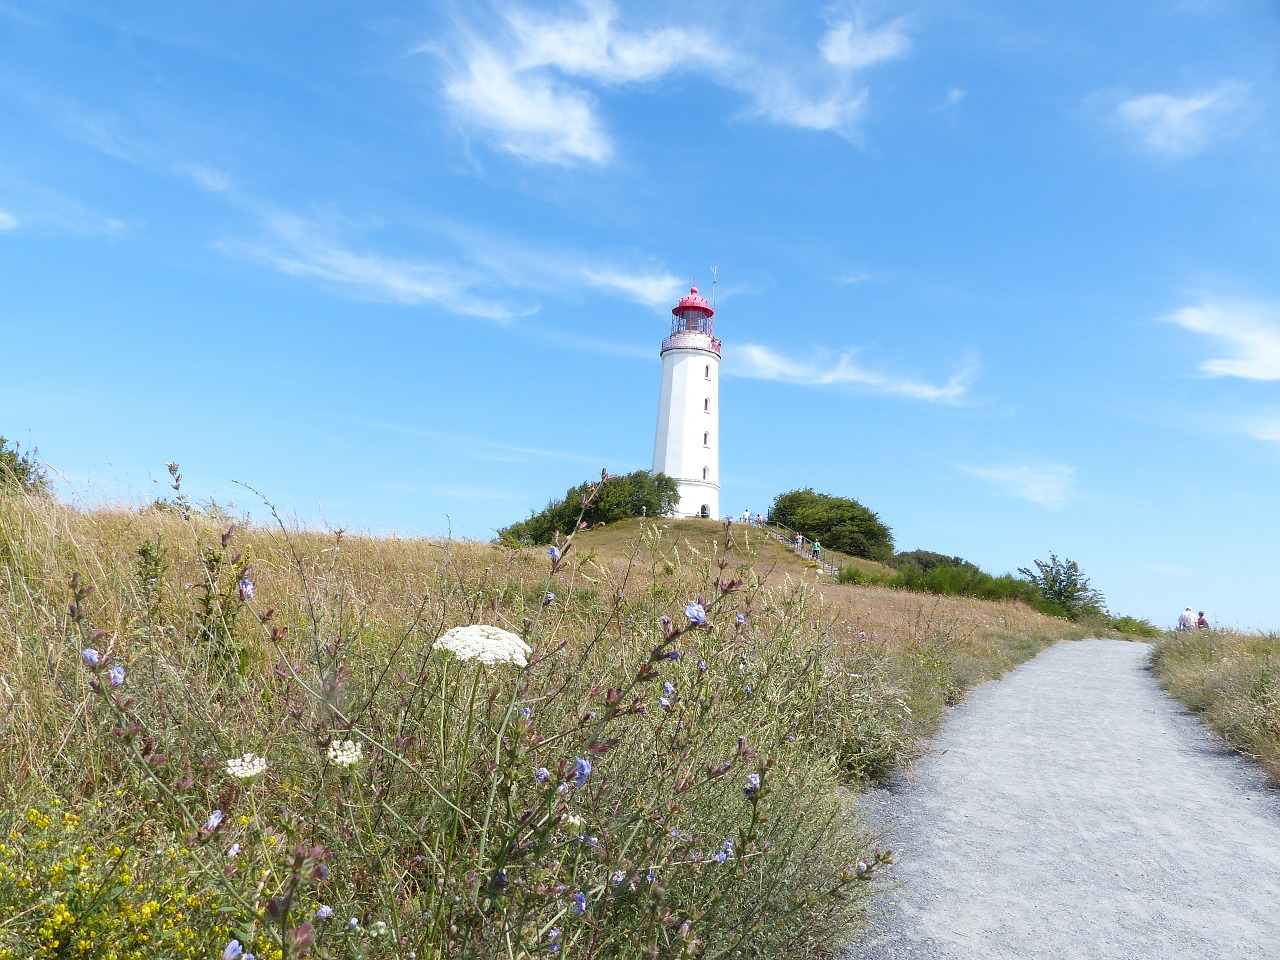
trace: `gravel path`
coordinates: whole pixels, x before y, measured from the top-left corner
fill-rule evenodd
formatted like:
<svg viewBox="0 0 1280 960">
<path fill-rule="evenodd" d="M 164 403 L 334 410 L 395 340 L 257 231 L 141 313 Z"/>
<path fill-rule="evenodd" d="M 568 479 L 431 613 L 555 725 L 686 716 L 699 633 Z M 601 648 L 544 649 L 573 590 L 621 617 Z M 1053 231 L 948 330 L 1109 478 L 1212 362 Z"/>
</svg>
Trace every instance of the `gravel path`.
<svg viewBox="0 0 1280 960">
<path fill-rule="evenodd" d="M 899 782 L 864 799 L 865 814 L 882 827 L 898 861 L 890 873 L 900 886 L 882 898 L 873 929 L 847 955 L 870 960 L 1005 960 L 1110 960 L 1116 958 L 1261 960 L 1280 957 L 1280 792 L 1267 787 L 1254 768 L 1220 748 L 1196 721 L 1160 689 L 1148 668 L 1148 645 L 1089 639 L 1059 644 L 1006 676 L 975 691 L 951 714 L 927 757 Z"/>
</svg>

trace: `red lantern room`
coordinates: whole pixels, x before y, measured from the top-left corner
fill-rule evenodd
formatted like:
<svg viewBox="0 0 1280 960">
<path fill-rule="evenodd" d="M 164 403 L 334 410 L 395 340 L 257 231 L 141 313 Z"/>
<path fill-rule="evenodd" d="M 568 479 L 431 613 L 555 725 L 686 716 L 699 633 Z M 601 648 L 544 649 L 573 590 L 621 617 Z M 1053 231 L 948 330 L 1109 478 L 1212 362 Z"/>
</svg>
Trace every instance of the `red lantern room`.
<svg viewBox="0 0 1280 960">
<path fill-rule="evenodd" d="M 673 317 L 670 336 L 662 345 L 663 352 L 675 348 L 688 348 L 709 350 L 719 356 L 721 343 L 714 339 L 713 309 L 705 298 L 698 293 L 695 285 L 687 296 L 682 297 L 672 311 Z"/>
</svg>

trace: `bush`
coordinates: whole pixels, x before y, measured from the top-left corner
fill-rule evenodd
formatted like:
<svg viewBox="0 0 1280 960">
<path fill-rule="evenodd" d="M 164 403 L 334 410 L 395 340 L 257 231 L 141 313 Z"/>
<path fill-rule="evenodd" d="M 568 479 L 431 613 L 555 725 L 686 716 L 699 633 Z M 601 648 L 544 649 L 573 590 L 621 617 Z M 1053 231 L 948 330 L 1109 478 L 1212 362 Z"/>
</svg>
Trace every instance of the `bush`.
<svg viewBox="0 0 1280 960">
<path fill-rule="evenodd" d="M 1068 619 L 1079 620 L 1082 616 L 1105 614 L 1105 601 L 1102 593 L 1091 587 L 1088 578 L 1084 577 L 1077 563 L 1071 560 L 1061 560 L 1051 553 L 1049 561 L 1035 560 L 1036 572 L 1026 568 L 1019 568 L 1019 573 L 1035 588 L 1050 610 L 1060 610 Z"/>
<path fill-rule="evenodd" d="M 36 451 L 23 452 L 16 443 L 11 444 L 4 437 L 0 435 L 0 492 L 4 491 L 35 494 L 44 494 L 48 492 L 48 476 L 36 456 Z"/>
<path fill-rule="evenodd" d="M 810 539 L 821 543 L 824 548 L 864 558 L 887 562 L 893 555 L 893 541 L 890 529 L 870 510 L 855 500 L 816 493 L 810 487 L 777 495 L 769 513 L 769 519 L 795 530 Z"/>
<path fill-rule="evenodd" d="M 642 470 L 625 475 L 609 478 L 607 483 L 587 482 L 569 489 L 563 499 L 550 501 L 545 508 L 525 520 L 510 525 L 497 531 L 499 540 L 507 545 L 526 544 L 544 545 L 551 543 L 557 531 L 568 535 L 581 522 L 588 526 L 644 516 L 659 517 L 673 513 L 680 500 L 676 480 L 662 473 L 653 474 Z"/>
</svg>

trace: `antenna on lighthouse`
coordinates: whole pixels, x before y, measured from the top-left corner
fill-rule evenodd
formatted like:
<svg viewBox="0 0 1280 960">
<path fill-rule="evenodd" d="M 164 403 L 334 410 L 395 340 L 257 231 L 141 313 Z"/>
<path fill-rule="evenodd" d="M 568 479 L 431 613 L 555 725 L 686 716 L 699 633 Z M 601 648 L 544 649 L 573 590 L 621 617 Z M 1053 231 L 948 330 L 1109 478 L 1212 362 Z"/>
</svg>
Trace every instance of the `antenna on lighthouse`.
<svg viewBox="0 0 1280 960">
<path fill-rule="evenodd" d="M 715 301 L 717 273 L 717 266 L 711 266 L 712 280 L 712 291 L 711 304 L 713 311 L 715 307 Z"/>
</svg>

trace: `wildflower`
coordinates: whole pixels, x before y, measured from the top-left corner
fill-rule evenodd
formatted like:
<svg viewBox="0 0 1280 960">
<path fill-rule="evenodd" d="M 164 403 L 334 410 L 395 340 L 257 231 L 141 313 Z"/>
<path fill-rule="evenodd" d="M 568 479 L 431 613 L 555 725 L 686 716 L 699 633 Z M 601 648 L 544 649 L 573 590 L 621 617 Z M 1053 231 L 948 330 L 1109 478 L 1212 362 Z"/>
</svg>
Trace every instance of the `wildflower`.
<svg viewBox="0 0 1280 960">
<path fill-rule="evenodd" d="M 119 666 L 115 666 L 107 672 L 108 684 L 110 687 L 115 688 L 122 686 L 125 681 L 125 671 L 123 667 Z"/>
<path fill-rule="evenodd" d="M 740 626 L 745 624 L 746 618 L 745 614 L 739 613 L 736 618 L 736 623 Z"/>
<path fill-rule="evenodd" d="M 238 856 L 241 850 L 241 845 L 237 842 L 232 844 L 228 849 L 225 856 L 230 859 L 233 859 Z"/>
<path fill-rule="evenodd" d="M 671 700 L 666 697 L 660 697 L 659 700 L 659 705 L 664 709 L 669 709 L 672 704 Z"/>
<path fill-rule="evenodd" d="M 527 657 L 532 651 L 531 647 L 515 634 L 492 625 L 476 624 L 451 629 L 434 642 L 433 649 L 446 650 L 462 661 L 477 659 L 483 664 L 514 663 L 521 667 L 527 666 Z"/>
<path fill-rule="evenodd" d="M 557 563 L 561 560 L 562 554 L 560 550 L 557 546 L 552 545 L 547 549 L 546 553 L 551 557 L 553 564 Z"/>
<path fill-rule="evenodd" d="M 256 592 L 255 586 L 253 582 L 246 578 L 239 579 L 238 589 L 240 598 L 245 601 L 249 601 L 253 600 Z"/>
<path fill-rule="evenodd" d="M 586 896 L 584 892 L 580 891 L 575 895 L 575 904 L 572 909 L 573 915 L 583 915 L 586 911 Z"/>
<path fill-rule="evenodd" d="M 549 592 L 544 595 L 543 602 L 543 607 L 548 606 L 555 602 L 556 598 L 554 593 Z"/>
<path fill-rule="evenodd" d="M 726 862 L 728 855 L 725 851 L 722 850 L 713 857 L 714 862 L 721 865 Z"/>
<path fill-rule="evenodd" d="M 226 946 L 222 954 L 222 960 L 236 960 L 243 957 L 243 947 L 238 939 L 232 939 Z"/>
<path fill-rule="evenodd" d="M 521 708 L 520 712 L 524 720 L 528 721 L 531 720 L 532 714 L 532 709 L 527 706 Z"/>
<path fill-rule="evenodd" d="M 543 783 L 550 779 L 551 774 L 548 768 L 544 767 L 539 767 L 535 772 L 535 783 Z"/>
<path fill-rule="evenodd" d="M 561 930 L 552 928 L 548 933 L 549 953 L 558 953 L 561 947 L 559 940 L 561 936 Z"/>
<path fill-rule="evenodd" d="M 202 832 L 212 832 L 223 822 L 223 812 L 219 809 L 215 809 L 209 815 L 201 828 Z"/>
<path fill-rule="evenodd" d="M 81 657 L 86 664 L 91 667 L 96 667 L 100 665 L 101 660 L 99 652 L 93 648 L 87 648 L 81 652 Z"/>
<path fill-rule="evenodd" d="M 665 696 L 669 697 L 673 696 L 674 692 L 674 688 L 672 684 L 668 680 L 663 685 L 663 691 Z"/>
<path fill-rule="evenodd" d="M 625 880 L 625 872 L 622 870 L 616 870 L 612 876 L 612 882 L 615 887 L 620 886 Z"/>
<path fill-rule="evenodd" d="M 646 880 L 650 885 L 656 880 L 656 874 L 651 871 L 646 874 Z"/>
<path fill-rule="evenodd" d="M 746 784 L 743 789 L 744 798 L 750 799 L 754 798 L 759 791 L 761 786 L 761 779 L 758 773 L 751 773 L 746 779 Z"/>
<path fill-rule="evenodd" d="M 355 917 L 351 917 L 348 923 L 348 929 L 352 931 L 356 930 L 359 926 L 359 920 Z"/>
<path fill-rule="evenodd" d="M 331 762 L 340 767 L 351 767 L 360 761 L 362 754 L 362 743 L 354 740 L 336 740 L 330 743 L 328 750 L 328 755 Z"/>
<path fill-rule="evenodd" d="M 383 921 L 377 921 L 370 927 L 369 934 L 372 937 L 376 937 L 383 933 L 385 933 L 387 929 L 387 924 Z"/>
<path fill-rule="evenodd" d="M 315 914 L 316 920 L 326 920 L 332 917 L 333 913 L 332 907 L 328 905 L 322 904 L 317 909 Z"/>
<path fill-rule="evenodd" d="M 698 669 L 699 673 L 705 673 L 707 669 L 707 665 L 705 660 L 700 660 L 698 665 Z"/>
<path fill-rule="evenodd" d="M 693 626 L 704 626 L 706 623 L 706 615 L 704 607 L 700 604 L 696 602 L 691 602 L 685 609 L 686 615 Z"/>
<path fill-rule="evenodd" d="M 589 760 L 582 757 L 576 758 L 574 773 L 574 783 L 577 788 L 583 787 L 592 771 L 592 766 Z"/>
<path fill-rule="evenodd" d="M 749 695 L 752 693 L 752 687 L 748 684 L 743 687 L 745 693 Z"/>
<path fill-rule="evenodd" d="M 581 826 L 584 822 L 583 818 L 579 815 L 573 813 L 569 813 L 565 817 L 564 821 L 567 825 L 576 827 L 577 826 Z"/>
<path fill-rule="evenodd" d="M 673 628 L 673 621 L 669 616 L 663 615 L 661 621 L 665 636 L 670 636 Z"/>
<path fill-rule="evenodd" d="M 596 837 L 584 831 L 577 839 L 578 842 L 589 847 L 595 847 L 598 841 Z"/>
<path fill-rule="evenodd" d="M 674 661 L 679 661 L 681 658 L 681 653 L 677 650 L 674 649 L 669 651 L 666 655 L 667 659 Z"/>
<path fill-rule="evenodd" d="M 251 779 L 263 773 L 267 768 L 267 761 L 265 757 L 260 757 L 248 751 L 242 758 L 231 758 L 226 762 L 226 771 L 230 776 L 243 780 Z"/>
</svg>

